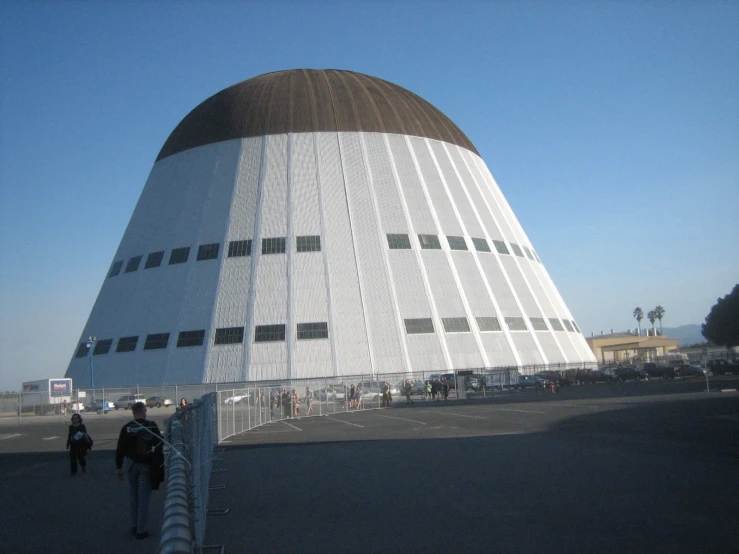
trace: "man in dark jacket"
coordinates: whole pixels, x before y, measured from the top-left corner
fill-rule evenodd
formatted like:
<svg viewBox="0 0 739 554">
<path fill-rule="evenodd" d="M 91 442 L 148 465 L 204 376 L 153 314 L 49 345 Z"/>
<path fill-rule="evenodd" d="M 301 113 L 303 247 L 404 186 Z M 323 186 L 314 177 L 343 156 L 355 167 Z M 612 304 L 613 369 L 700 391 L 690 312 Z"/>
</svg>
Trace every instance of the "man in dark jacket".
<svg viewBox="0 0 739 554">
<path fill-rule="evenodd" d="M 130 508 L 131 534 L 138 539 L 143 539 L 149 536 L 147 529 L 150 493 L 152 489 L 152 469 L 156 470 L 162 458 L 162 436 L 155 422 L 146 419 L 147 408 L 144 402 L 136 402 L 132 408 L 134 419 L 122 427 L 118 440 L 115 459 L 118 479 L 122 481 L 124 476 L 124 472 L 128 475 Z"/>
</svg>

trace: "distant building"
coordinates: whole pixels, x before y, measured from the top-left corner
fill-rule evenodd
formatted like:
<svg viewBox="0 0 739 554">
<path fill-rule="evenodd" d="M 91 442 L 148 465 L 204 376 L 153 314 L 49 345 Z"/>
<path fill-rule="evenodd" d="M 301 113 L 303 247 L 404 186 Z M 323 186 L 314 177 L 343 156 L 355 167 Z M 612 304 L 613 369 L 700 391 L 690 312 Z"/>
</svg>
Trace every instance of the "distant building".
<svg viewBox="0 0 739 554">
<path fill-rule="evenodd" d="M 655 360 L 659 356 L 664 356 L 673 351 L 679 349 L 680 340 L 676 339 L 671 339 L 664 336 L 641 336 L 637 333 L 633 334 L 629 332 L 618 333 L 595 335 L 585 339 L 599 363 L 629 363 L 635 361 L 646 361 Z"/>
<path fill-rule="evenodd" d="M 594 363 L 595 358 L 532 245 L 473 144 L 447 116 L 417 95 L 382 79 L 340 70 L 291 70 L 262 75 L 227 88 L 201 103 L 180 122 L 160 151 L 65 374 L 75 379 L 88 378 L 87 336 L 97 336 L 93 357 L 96 383 L 117 386 L 277 380 L 537 364 Z"/>
</svg>

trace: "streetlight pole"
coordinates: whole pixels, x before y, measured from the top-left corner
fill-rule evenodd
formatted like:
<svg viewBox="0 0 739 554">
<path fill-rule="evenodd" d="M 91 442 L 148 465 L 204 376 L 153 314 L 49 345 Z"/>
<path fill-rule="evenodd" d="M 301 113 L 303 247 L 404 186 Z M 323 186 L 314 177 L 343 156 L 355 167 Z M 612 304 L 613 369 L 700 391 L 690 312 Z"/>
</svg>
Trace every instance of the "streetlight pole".
<svg viewBox="0 0 739 554">
<path fill-rule="evenodd" d="M 87 343 L 88 347 L 88 351 L 90 370 L 91 383 L 92 395 L 92 402 L 95 403 L 95 398 L 94 375 L 93 354 L 94 346 L 96 342 L 96 337 L 90 336 Z"/>
</svg>

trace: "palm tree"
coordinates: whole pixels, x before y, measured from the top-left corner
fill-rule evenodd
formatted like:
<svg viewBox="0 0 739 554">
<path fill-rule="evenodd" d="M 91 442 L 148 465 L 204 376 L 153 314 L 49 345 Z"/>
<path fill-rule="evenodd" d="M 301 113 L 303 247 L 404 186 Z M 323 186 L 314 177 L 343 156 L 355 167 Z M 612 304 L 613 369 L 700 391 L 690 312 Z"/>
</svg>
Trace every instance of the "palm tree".
<svg viewBox="0 0 739 554">
<path fill-rule="evenodd" d="M 655 327 L 654 326 L 656 319 L 656 314 L 654 310 L 647 312 L 647 318 L 651 323 L 653 332 L 655 331 Z"/>
<path fill-rule="evenodd" d="M 644 315 L 643 311 L 640 307 L 636 307 L 633 312 L 633 315 L 638 322 L 639 328 L 639 336 L 641 336 L 641 320 L 643 319 Z"/>
<path fill-rule="evenodd" d="M 658 305 L 654 310 L 655 318 L 659 320 L 660 324 L 660 334 L 662 334 L 662 317 L 663 319 L 665 313 L 665 309 L 662 306 Z"/>
</svg>

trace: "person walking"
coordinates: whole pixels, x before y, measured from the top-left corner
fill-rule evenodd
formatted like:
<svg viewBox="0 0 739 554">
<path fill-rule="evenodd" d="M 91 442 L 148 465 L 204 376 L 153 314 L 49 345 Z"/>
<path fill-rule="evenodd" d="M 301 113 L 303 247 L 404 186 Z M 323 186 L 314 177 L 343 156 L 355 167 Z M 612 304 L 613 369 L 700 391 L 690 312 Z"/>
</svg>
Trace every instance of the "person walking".
<svg viewBox="0 0 739 554">
<path fill-rule="evenodd" d="M 349 404 L 349 408 L 355 407 L 356 386 L 353 383 L 350 388 L 349 395 L 349 400 L 350 400 Z"/>
<path fill-rule="evenodd" d="M 425 399 L 427 401 L 431 399 L 432 391 L 432 386 L 430 381 L 426 380 L 424 385 Z"/>
<path fill-rule="evenodd" d="M 270 394 L 270 415 L 271 419 L 274 419 L 274 409 L 277 404 L 277 392 L 273 390 L 272 390 Z"/>
<path fill-rule="evenodd" d="M 410 381 L 411 380 L 406 379 L 404 386 L 404 393 L 406 397 L 407 402 L 407 406 L 409 404 L 413 405 L 414 403 L 412 399 L 411 400 L 412 385 Z"/>
<path fill-rule="evenodd" d="M 74 414 L 71 418 L 71 423 L 69 426 L 66 447 L 69 451 L 71 476 L 76 476 L 78 463 L 81 468 L 82 473 L 86 473 L 86 455 L 90 445 L 88 439 L 86 426 L 82 422 L 82 418 L 80 414 Z"/>
<path fill-rule="evenodd" d="M 152 488 L 157 489 L 163 477 L 163 461 L 162 435 L 156 423 L 146 419 L 147 409 L 144 402 L 135 402 L 132 407 L 133 419 L 122 427 L 118 437 L 115 458 L 117 477 L 120 481 L 124 481 L 124 474 L 128 475 L 130 511 L 130 532 L 137 539 L 146 539 L 149 535 L 147 529 L 150 495 Z"/>
<path fill-rule="evenodd" d="M 308 385 L 306 387 L 305 395 L 306 407 L 306 416 L 312 415 L 313 411 L 312 404 L 313 396 L 313 392 Z"/>
<path fill-rule="evenodd" d="M 361 409 L 362 405 L 362 401 L 363 391 L 361 386 L 358 386 L 355 391 L 354 397 L 355 405 L 355 409 Z"/>
<path fill-rule="evenodd" d="M 442 391 L 444 400 L 447 401 L 449 396 L 450 386 L 448 381 L 445 377 L 442 380 Z"/>
</svg>

